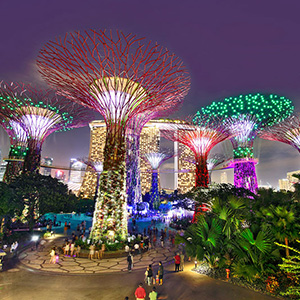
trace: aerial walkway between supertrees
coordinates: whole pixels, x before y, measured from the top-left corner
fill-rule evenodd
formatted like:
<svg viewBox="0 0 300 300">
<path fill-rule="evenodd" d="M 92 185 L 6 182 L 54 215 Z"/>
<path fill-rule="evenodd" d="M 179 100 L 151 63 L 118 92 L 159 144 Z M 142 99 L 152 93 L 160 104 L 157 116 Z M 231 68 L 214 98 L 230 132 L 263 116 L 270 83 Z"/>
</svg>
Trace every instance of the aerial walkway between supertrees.
<svg viewBox="0 0 300 300">
<path fill-rule="evenodd" d="M 281 142 L 290 145 L 296 149 L 300 152 L 300 117 L 299 112 L 298 114 L 294 114 L 281 122 L 278 123 L 270 127 L 268 127 L 260 132 L 259 135 L 260 138 L 268 140 Z"/>
<path fill-rule="evenodd" d="M 159 189 L 159 185 L 158 174 L 160 166 L 167 160 L 173 157 L 174 155 L 175 154 L 170 154 L 166 152 L 153 152 L 151 153 L 145 153 L 143 156 L 144 160 L 150 165 L 152 175 L 150 193 L 150 208 L 158 209 L 159 207 L 160 202 Z"/>
<path fill-rule="evenodd" d="M 255 139 L 260 131 L 281 121 L 290 116 L 294 109 L 291 101 L 285 97 L 274 94 L 267 94 L 255 93 L 253 94 L 242 95 L 235 97 L 228 97 L 221 101 L 214 102 L 198 111 L 194 119 L 196 125 L 198 116 L 206 115 L 209 117 L 214 117 L 219 116 L 225 118 L 224 124 L 226 124 L 226 118 L 230 116 L 231 120 L 227 126 L 233 136 L 230 140 L 233 147 L 233 157 L 232 166 L 234 169 L 234 185 L 238 188 L 245 188 L 256 194 L 258 187 L 257 178 L 255 166 L 258 160 L 254 158 L 253 149 L 253 144 Z"/>
<path fill-rule="evenodd" d="M 126 131 L 131 120 L 140 114 L 160 110 L 164 103 L 173 99 L 182 99 L 187 94 L 190 84 L 190 77 L 181 60 L 172 53 L 155 43 L 148 42 L 131 34 L 126 35 L 119 31 L 88 30 L 67 34 L 62 38 L 58 38 L 53 41 L 48 42 L 40 52 L 37 63 L 42 77 L 53 87 L 72 100 L 99 112 L 104 118 L 106 125 L 106 140 L 104 150 L 103 172 L 100 177 L 98 196 L 95 206 L 92 229 L 90 237 L 94 242 L 103 237 L 113 240 L 118 237 L 125 238 L 127 234 L 127 216 L 125 162 L 126 144 Z"/>
<path fill-rule="evenodd" d="M 24 159 L 23 168 L 22 172 L 27 173 L 38 173 L 40 166 L 42 146 L 46 138 L 53 132 L 66 131 L 71 129 L 85 126 L 95 118 L 91 111 L 83 107 L 70 101 L 66 98 L 57 94 L 50 90 L 39 90 L 34 88 L 30 85 L 14 83 L 0 86 L 2 97 L 11 98 L 10 106 L 11 126 L 20 131 L 20 127 L 26 133 L 27 141 L 27 147 Z"/>
</svg>

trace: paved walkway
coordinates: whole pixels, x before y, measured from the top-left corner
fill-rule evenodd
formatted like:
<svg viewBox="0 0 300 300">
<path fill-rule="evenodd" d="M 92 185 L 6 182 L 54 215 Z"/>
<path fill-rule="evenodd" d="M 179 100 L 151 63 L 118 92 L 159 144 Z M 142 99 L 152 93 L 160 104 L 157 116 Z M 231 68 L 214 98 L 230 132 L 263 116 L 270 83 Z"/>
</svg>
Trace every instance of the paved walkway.
<svg viewBox="0 0 300 300">
<path fill-rule="evenodd" d="M 39 271 L 60 273 L 73 274 L 94 274 L 120 272 L 128 272 L 127 265 L 127 257 L 104 259 L 94 259 L 70 257 L 60 254 L 58 263 L 54 264 L 50 264 L 50 250 L 55 245 L 59 246 L 62 245 L 65 238 L 60 236 L 54 239 L 49 239 L 45 245 L 44 249 L 41 251 L 33 251 L 29 248 L 19 254 L 20 262 L 28 268 Z M 176 249 L 164 248 L 158 247 L 142 254 L 134 255 L 133 260 L 134 266 L 132 271 L 144 269 L 151 263 L 154 268 L 158 266 L 158 262 L 161 261 L 165 265 L 173 262 L 174 253 Z"/>
</svg>

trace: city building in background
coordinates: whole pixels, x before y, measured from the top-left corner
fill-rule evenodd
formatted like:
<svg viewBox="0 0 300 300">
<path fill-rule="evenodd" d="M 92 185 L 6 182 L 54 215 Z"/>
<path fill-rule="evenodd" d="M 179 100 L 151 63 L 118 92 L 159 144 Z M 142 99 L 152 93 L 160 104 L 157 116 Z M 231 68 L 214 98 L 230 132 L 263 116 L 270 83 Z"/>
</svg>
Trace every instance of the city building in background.
<svg viewBox="0 0 300 300">
<path fill-rule="evenodd" d="M 46 166 L 52 166 L 53 164 L 53 158 L 47 157 L 46 157 L 41 160 L 41 165 L 43 166 L 42 175 L 47 176 L 51 176 L 51 168 L 47 168 Z"/>
<path fill-rule="evenodd" d="M 189 150 L 185 145 L 183 150 L 178 142 L 174 142 L 174 172 L 167 175 L 173 177 L 173 190 L 177 189 L 181 192 L 186 192 L 194 187 L 194 165 L 186 161 L 176 154 Z M 160 131 L 164 129 L 171 122 L 168 120 L 161 119 L 159 120 L 153 120 L 147 123 L 142 130 L 140 137 L 140 155 L 147 153 L 160 151 L 161 138 Z M 98 120 L 90 123 L 90 140 L 89 161 L 104 161 L 104 156 L 103 154 L 106 136 L 105 122 L 102 120 Z M 80 190 L 80 194 L 85 198 L 93 198 L 95 191 L 97 177 L 95 172 L 89 167 L 87 167 Z M 142 194 L 149 192 L 151 187 L 151 182 L 152 172 L 146 162 L 142 159 L 140 159 L 141 183 Z"/>
<path fill-rule="evenodd" d="M 222 172 L 220 176 L 220 183 L 228 184 L 226 183 L 228 183 L 228 179 L 227 174 L 226 172 Z"/>
<path fill-rule="evenodd" d="M 294 191 L 294 187 L 293 185 L 298 182 L 300 181 L 292 175 L 296 174 L 298 175 L 300 174 L 300 170 L 298 170 L 296 171 L 288 172 L 287 174 L 287 178 L 285 179 L 279 179 L 279 189 L 281 190 L 285 190 Z"/>
<path fill-rule="evenodd" d="M 86 166 L 83 162 L 80 161 L 75 158 L 71 158 L 70 160 L 70 164 L 69 177 L 68 181 L 74 183 L 81 183 L 85 172 Z"/>
</svg>

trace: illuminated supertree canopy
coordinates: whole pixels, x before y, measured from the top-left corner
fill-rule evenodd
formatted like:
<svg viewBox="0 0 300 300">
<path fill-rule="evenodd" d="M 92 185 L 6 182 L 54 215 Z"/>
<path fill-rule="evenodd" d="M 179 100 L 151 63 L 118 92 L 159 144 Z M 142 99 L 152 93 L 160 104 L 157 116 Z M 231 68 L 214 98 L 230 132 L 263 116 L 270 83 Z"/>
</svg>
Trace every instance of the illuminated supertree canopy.
<svg viewBox="0 0 300 300">
<path fill-rule="evenodd" d="M 0 89 L 0 102 L 1 106 L 0 111 L 0 117 L 1 125 L 8 135 L 10 140 L 10 144 L 11 144 L 8 157 L 8 161 L 4 175 L 3 180 L 5 182 L 9 182 L 15 177 L 21 173 L 23 168 L 23 161 L 26 154 L 27 148 L 27 141 L 28 137 L 26 132 L 16 120 L 14 120 L 15 114 L 11 113 L 14 109 L 15 106 L 10 97 L 2 94 Z M 2 83 L 4 86 L 6 85 Z"/>
<path fill-rule="evenodd" d="M 225 118 L 225 124 L 227 116 L 232 118 L 228 127 L 234 136 L 231 140 L 233 146 L 234 182 L 236 187 L 242 187 L 250 190 L 255 193 L 258 187 L 255 169 L 255 161 L 253 157 L 253 143 L 259 131 L 264 128 L 275 124 L 285 119 L 293 112 L 294 108 L 291 101 L 285 97 L 274 94 L 263 94 L 258 93 L 254 94 L 242 95 L 235 97 L 229 97 L 205 107 L 198 111 L 194 119 L 196 125 L 198 116 L 203 114 L 214 117 L 219 116 Z"/>
<path fill-rule="evenodd" d="M 92 240 L 98 240 L 103 236 L 113 239 L 117 236 L 125 237 L 127 233 L 125 162 L 125 134 L 127 126 L 131 119 L 139 114 L 149 111 L 156 111 L 163 105 L 166 99 L 183 98 L 189 89 L 190 79 L 187 71 L 180 60 L 176 56 L 157 44 L 149 43 L 131 34 L 126 35 L 120 32 L 113 33 L 100 30 L 88 30 L 81 33 L 75 32 L 47 43 L 41 51 L 37 62 L 42 76 L 47 82 L 69 98 L 93 109 L 102 114 L 106 123 L 107 132 L 104 153 L 103 171 L 101 175 L 98 197 L 95 207 L 91 236 Z"/>
<path fill-rule="evenodd" d="M 2 102 L 5 99 L 10 99 L 11 115 L 14 117 L 10 125 L 20 132 L 25 131 L 27 138 L 27 145 L 28 149 L 24 159 L 23 172 L 39 172 L 42 145 L 46 138 L 53 132 L 64 131 L 79 127 L 85 126 L 95 118 L 89 111 L 81 106 L 75 104 L 64 97 L 56 95 L 53 91 L 46 91 L 34 89 L 28 84 L 13 84 L 1 86 Z"/>
<path fill-rule="evenodd" d="M 167 160 L 174 156 L 173 154 L 170 154 L 162 152 L 153 152 L 151 153 L 144 153 L 143 157 L 148 163 L 151 167 L 152 175 L 151 187 L 150 192 L 150 206 L 158 210 L 160 202 L 159 193 L 158 171 L 158 170 L 162 163 Z"/>
<path fill-rule="evenodd" d="M 169 129 L 162 131 L 162 135 L 166 138 L 173 141 L 177 141 L 187 146 L 194 153 L 196 166 L 196 179 L 195 186 L 207 187 L 209 182 L 209 176 L 207 166 L 207 159 L 208 155 L 213 147 L 232 136 L 229 130 L 219 118 L 215 118 L 212 120 L 208 121 L 202 118 L 198 118 L 198 125 L 186 124 L 188 125 L 178 124 L 170 124 Z"/>
<path fill-rule="evenodd" d="M 259 135 L 261 138 L 273 141 L 277 141 L 282 142 L 288 144 L 292 146 L 300 152 L 300 116 L 299 114 L 295 114 L 290 117 L 279 123 L 274 125 L 275 126 L 268 127 L 261 131 Z"/>
</svg>

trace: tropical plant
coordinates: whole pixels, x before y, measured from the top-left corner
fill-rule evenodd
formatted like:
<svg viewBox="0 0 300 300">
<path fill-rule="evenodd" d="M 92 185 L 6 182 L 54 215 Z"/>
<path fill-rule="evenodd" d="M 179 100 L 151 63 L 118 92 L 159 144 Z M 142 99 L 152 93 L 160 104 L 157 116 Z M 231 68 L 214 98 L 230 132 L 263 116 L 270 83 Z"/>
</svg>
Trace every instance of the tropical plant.
<svg viewBox="0 0 300 300">
<path fill-rule="evenodd" d="M 292 296 L 297 298 L 295 299 L 300 299 L 300 250 L 284 245 L 276 243 L 278 245 L 288 249 L 295 252 L 295 253 L 299 255 L 290 256 L 287 258 L 282 258 L 283 262 L 282 264 L 279 264 L 280 269 L 286 273 L 292 280 L 292 284 L 288 287 L 286 291 L 281 293 L 282 295 L 287 296 Z M 299 240 L 295 241 L 300 244 Z"/>
<path fill-rule="evenodd" d="M 232 266 L 232 271 L 233 275 L 238 277 L 242 277 L 251 282 L 256 278 L 259 278 L 270 272 L 274 271 L 274 268 L 272 266 L 272 260 L 280 256 L 278 249 L 274 246 L 272 234 L 271 230 L 268 228 L 262 229 L 253 227 L 244 229 L 236 238 L 235 240 L 231 242 L 231 246 L 235 257 L 235 260 Z"/>
</svg>

